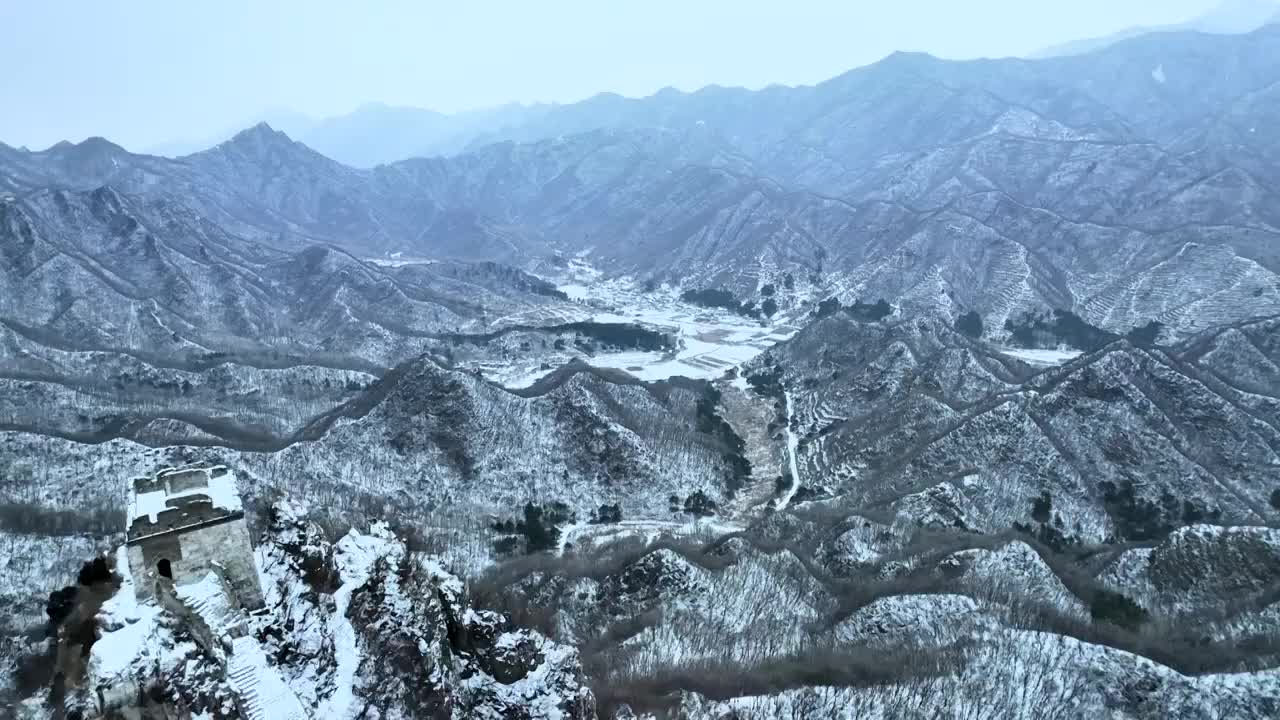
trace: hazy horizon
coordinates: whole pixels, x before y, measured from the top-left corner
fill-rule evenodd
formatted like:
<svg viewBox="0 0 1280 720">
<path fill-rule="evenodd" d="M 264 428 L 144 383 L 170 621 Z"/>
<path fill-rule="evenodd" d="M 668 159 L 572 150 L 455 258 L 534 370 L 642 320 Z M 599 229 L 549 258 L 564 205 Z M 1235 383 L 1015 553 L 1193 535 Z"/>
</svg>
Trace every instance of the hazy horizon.
<svg viewBox="0 0 1280 720">
<path fill-rule="evenodd" d="M 711 84 L 752 88 L 816 83 L 898 51 L 921 51 L 952 59 L 1023 56 L 1054 44 L 1112 33 L 1132 26 L 1182 23 L 1221 4 L 1220 0 L 1145 0 L 1122 4 L 1092 0 L 1048 7 L 1007 0 L 977 0 L 962 7 L 923 0 L 876 4 L 709 2 L 690 7 L 666 0 L 640 5 L 611 6 L 579 0 L 561 0 L 537 5 L 485 2 L 456 6 L 386 1 L 358 7 L 330 1 L 257 4 L 240 0 L 200 7 L 143 0 L 117 5 L 54 1 L 0 7 L 0 22 L 17 30 L 0 52 L 5 67 L 6 112 L 0 116 L 0 143 L 37 149 L 100 135 L 135 151 L 214 136 L 284 112 L 324 120 L 373 103 L 454 113 L 518 103 L 572 103 L 605 91 L 641 98 L 669 86 L 688 92 Z"/>
</svg>

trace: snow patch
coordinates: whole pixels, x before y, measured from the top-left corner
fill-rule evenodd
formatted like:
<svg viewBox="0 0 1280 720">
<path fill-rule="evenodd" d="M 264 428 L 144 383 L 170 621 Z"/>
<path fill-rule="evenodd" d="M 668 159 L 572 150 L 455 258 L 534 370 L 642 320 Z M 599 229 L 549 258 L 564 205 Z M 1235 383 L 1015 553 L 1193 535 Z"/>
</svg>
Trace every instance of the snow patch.
<svg viewBox="0 0 1280 720">
<path fill-rule="evenodd" d="M 1061 365 L 1078 357 L 1083 353 L 1079 350 L 1062 348 L 1049 350 L 1045 349 L 999 348 L 1000 352 L 1006 356 L 1015 358 L 1036 366 L 1044 367 Z"/>
<path fill-rule="evenodd" d="M 694 306 L 681 300 L 674 289 L 664 287 L 643 293 L 628 279 L 599 281 L 600 272 L 575 260 L 574 281 L 557 287 L 582 307 L 583 313 L 573 320 L 603 323 L 636 324 L 664 332 L 677 339 L 678 347 L 675 351 L 601 353 L 584 359 L 591 366 L 624 370 L 641 380 L 655 382 L 679 376 L 700 379 L 716 379 L 741 366 L 775 345 L 793 336 L 798 329 L 782 323 L 780 315 L 769 325 L 725 311 Z M 512 388 L 528 387 L 553 370 L 542 366 L 543 357 L 538 362 L 524 368 L 510 367 L 488 373 L 492 379 Z M 567 357 L 549 359 L 548 366 L 568 361 Z"/>
<path fill-rule="evenodd" d="M 173 507 L 169 502 L 200 496 L 207 496 L 215 507 L 230 513 L 241 512 L 243 508 L 234 473 L 224 467 L 181 469 L 160 473 L 155 480 L 163 485 L 156 489 L 143 492 L 131 489 L 131 521 L 146 517 L 152 523 L 157 523 L 159 514 Z M 173 480 L 189 473 L 203 473 L 203 482 L 197 481 L 193 484 L 179 487 Z"/>
<path fill-rule="evenodd" d="M 399 544 L 384 523 L 375 523 L 367 535 L 353 529 L 336 545 L 335 560 L 342 584 L 334 594 L 335 608 L 330 621 L 336 661 L 335 690 L 317 713 L 317 717 L 342 718 L 348 715 L 355 699 L 354 688 L 361 657 L 356 631 L 346 615 L 353 592 L 367 583 L 377 560 L 381 557 L 403 551 L 403 546 Z"/>
</svg>

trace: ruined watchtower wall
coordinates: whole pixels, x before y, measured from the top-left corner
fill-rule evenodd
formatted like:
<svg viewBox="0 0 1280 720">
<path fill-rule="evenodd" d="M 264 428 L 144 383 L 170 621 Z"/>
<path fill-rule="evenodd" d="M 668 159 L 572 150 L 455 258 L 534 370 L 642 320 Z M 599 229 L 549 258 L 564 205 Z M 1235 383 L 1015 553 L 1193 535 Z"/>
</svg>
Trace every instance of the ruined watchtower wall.
<svg viewBox="0 0 1280 720">
<path fill-rule="evenodd" d="M 129 563 L 140 599 L 152 597 L 156 583 L 170 581 L 177 585 L 200 582 L 211 571 L 222 577 L 243 607 L 255 609 L 263 605 L 261 589 L 253 557 L 252 545 L 234 474 L 224 466 L 178 468 L 164 471 L 151 478 L 136 478 L 130 485 L 127 543 Z"/>
</svg>

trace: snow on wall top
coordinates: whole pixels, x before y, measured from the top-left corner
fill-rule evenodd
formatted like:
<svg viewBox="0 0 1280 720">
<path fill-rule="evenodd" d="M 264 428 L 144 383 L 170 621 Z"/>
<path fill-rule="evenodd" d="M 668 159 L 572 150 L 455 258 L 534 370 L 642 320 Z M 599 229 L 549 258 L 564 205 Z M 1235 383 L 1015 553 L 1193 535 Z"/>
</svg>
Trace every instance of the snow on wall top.
<svg viewBox="0 0 1280 720">
<path fill-rule="evenodd" d="M 192 518 L 199 522 L 226 517 L 244 511 L 237 487 L 234 473 L 224 466 L 215 466 L 206 468 L 195 467 L 164 470 L 150 478 L 136 478 L 130 485 L 128 505 L 131 536 L 140 527 L 161 525 L 161 515 L 169 511 L 177 511 L 182 517 L 192 517 L 191 511 L 198 510 L 206 501 L 211 504 L 209 511 Z"/>
</svg>

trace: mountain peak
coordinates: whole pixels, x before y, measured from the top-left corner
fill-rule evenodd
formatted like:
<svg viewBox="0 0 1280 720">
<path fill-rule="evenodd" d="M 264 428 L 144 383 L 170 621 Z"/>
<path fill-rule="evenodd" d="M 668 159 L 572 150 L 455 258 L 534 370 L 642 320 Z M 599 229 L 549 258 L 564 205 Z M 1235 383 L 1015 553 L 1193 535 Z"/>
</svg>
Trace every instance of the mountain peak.
<svg viewBox="0 0 1280 720">
<path fill-rule="evenodd" d="M 874 66 L 901 68 L 912 70 L 933 66 L 939 63 L 939 58 L 926 52 L 914 51 L 894 51 L 882 59 Z"/>
<path fill-rule="evenodd" d="M 89 155 L 102 155 L 127 154 L 127 151 L 122 147 L 100 136 L 94 136 L 86 139 L 73 147 L 79 153 Z"/>
<path fill-rule="evenodd" d="M 261 121 L 251 127 L 241 131 L 232 137 L 232 142 L 247 141 L 261 141 L 265 140 L 274 141 L 287 141 L 292 142 L 290 138 L 284 133 L 275 129 L 265 121 Z"/>
<path fill-rule="evenodd" d="M 100 136 L 92 136 L 78 143 L 74 143 L 64 140 L 53 145 L 42 152 L 63 154 L 72 153 L 78 155 L 123 154 L 128 153 L 124 148 Z"/>
<path fill-rule="evenodd" d="M 265 121 L 256 124 L 237 133 L 229 140 L 218 147 L 233 149 L 246 155 L 257 156 L 263 156 L 271 152 L 297 154 L 299 150 L 309 151 L 310 149 L 289 137 L 286 133 L 275 129 Z"/>
</svg>

